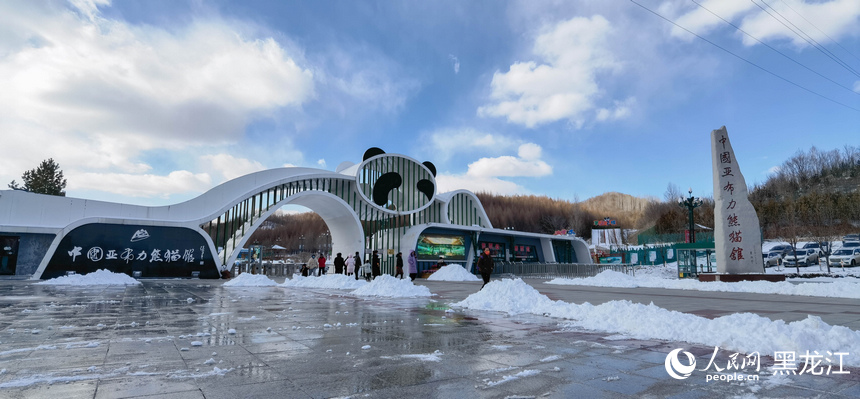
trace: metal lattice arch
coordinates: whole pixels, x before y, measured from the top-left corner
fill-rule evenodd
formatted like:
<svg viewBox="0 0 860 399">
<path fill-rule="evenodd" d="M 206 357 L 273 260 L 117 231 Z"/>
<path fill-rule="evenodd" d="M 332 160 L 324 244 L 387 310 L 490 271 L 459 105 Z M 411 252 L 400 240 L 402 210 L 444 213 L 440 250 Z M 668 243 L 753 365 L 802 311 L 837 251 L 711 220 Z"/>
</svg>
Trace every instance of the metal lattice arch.
<svg viewBox="0 0 860 399">
<path fill-rule="evenodd" d="M 142 230 L 162 228 L 169 229 L 165 234 L 206 243 L 199 246 L 200 259 L 193 258 L 182 264 L 188 271 L 203 263 L 203 258 L 207 253 L 218 267 L 232 265 L 252 234 L 273 213 L 285 205 L 294 204 L 309 208 L 322 218 L 331 232 L 332 253 L 345 253 L 380 251 L 384 272 L 393 272 L 394 253 L 401 252 L 405 254 L 417 247 L 418 240 L 426 231 L 463 234 L 469 244 L 465 264 L 472 264 L 482 235 L 520 249 L 516 242 L 531 242 L 543 261 L 556 263 L 558 248 L 569 248 L 572 254 L 562 256 L 590 262 L 586 243 L 580 239 L 494 229 L 477 196 L 466 190 L 437 194 L 434 165 L 402 155 L 385 153 L 377 148 L 370 148 L 359 165 L 345 162 L 334 171 L 306 168 L 277 168 L 249 174 L 223 183 L 195 198 L 175 205 L 149 207 L 35 194 L 18 191 L 0 191 L 0 236 L 16 234 L 32 246 L 33 256 L 24 261 L 33 264 L 31 278 L 45 278 L 46 268 L 52 276 L 70 260 L 76 262 L 85 256 L 92 263 L 82 273 L 104 264 L 128 273 L 144 267 L 150 275 L 157 251 L 159 261 L 166 265 L 162 253 L 174 253 L 169 240 L 160 244 L 164 249 L 146 247 L 139 250 L 129 243 L 105 244 L 99 241 L 86 245 L 74 243 L 69 234 L 87 225 L 89 233 L 132 225 L 136 235 Z M 123 246 L 129 246 L 124 264 L 116 258 Z M 113 254 L 115 263 L 103 262 L 106 254 Z"/>
</svg>

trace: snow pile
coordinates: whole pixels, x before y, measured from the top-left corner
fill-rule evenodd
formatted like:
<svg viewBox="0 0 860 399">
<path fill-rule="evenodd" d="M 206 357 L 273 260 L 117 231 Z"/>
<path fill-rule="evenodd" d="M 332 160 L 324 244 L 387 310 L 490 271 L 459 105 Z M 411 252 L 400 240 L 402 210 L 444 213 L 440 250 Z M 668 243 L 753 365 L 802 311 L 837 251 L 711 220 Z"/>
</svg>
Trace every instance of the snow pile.
<svg viewBox="0 0 860 399">
<path fill-rule="evenodd" d="M 467 271 L 464 267 L 458 264 L 451 264 L 440 268 L 440 269 L 430 275 L 426 280 L 433 281 L 480 281 L 481 279 Z"/>
<path fill-rule="evenodd" d="M 116 273 L 103 269 L 97 271 L 85 274 L 79 274 L 63 276 L 43 281 L 35 284 L 40 285 L 65 285 L 78 286 L 101 285 L 139 285 L 141 283 L 128 275 L 121 273 Z"/>
<path fill-rule="evenodd" d="M 626 274 L 609 270 L 606 270 L 594 277 L 574 279 L 560 278 L 551 280 L 545 284 L 594 286 L 621 288 L 635 288 L 640 287 L 708 291 L 755 293 L 843 298 L 860 299 L 860 282 L 853 280 L 834 281 L 829 283 L 821 282 L 796 284 L 788 282 L 746 281 L 732 283 L 720 282 L 702 282 L 691 279 L 667 279 L 645 275 L 630 276 Z"/>
<path fill-rule="evenodd" d="M 257 275 L 249 273 L 242 273 L 222 285 L 226 287 L 256 287 L 277 286 L 278 284 L 264 275 Z"/>
<path fill-rule="evenodd" d="M 506 279 L 489 283 L 484 289 L 451 306 L 471 309 L 506 312 L 510 314 L 528 313 L 574 320 L 566 326 L 621 334 L 636 339 L 655 339 L 686 342 L 746 353 L 758 352 L 763 355 L 783 351 L 793 351 L 797 353 L 834 352 L 860 353 L 860 332 L 841 326 L 832 326 L 822 321 L 819 317 L 809 316 L 804 320 L 788 323 L 781 320 L 774 321 L 751 313 L 739 313 L 711 319 L 661 308 L 652 304 L 646 305 L 623 301 L 612 301 L 597 306 L 586 303 L 580 305 L 557 301 L 553 301 L 519 279 L 513 280 Z M 860 366 L 860 356 L 844 356 L 845 365 Z"/>
<path fill-rule="evenodd" d="M 368 284 L 364 279 L 356 280 L 354 276 L 348 276 L 341 274 L 328 274 L 318 277 L 307 277 L 296 275 L 291 279 L 287 280 L 279 286 L 284 287 L 317 288 L 336 289 L 356 289 Z"/>
<path fill-rule="evenodd" d="M 678 279 L 678 267 L 677 262 L 671 262 L 665 266 L 661 265 L 647 266 L 635 267 L 634 273 L 637 278 L 647 276 L 655 278 L 670 279 Z"/>
<path fill-rule="evenodd" d="M 369 283 L 353 291 L 352 294 L 359 296 L 401 297 L 428 297 L 432 295 L 427 287 L 414 285 L 410 279 L 399 279 L 389 275 L 382 275 L 377 277 Z"/>
</svg>

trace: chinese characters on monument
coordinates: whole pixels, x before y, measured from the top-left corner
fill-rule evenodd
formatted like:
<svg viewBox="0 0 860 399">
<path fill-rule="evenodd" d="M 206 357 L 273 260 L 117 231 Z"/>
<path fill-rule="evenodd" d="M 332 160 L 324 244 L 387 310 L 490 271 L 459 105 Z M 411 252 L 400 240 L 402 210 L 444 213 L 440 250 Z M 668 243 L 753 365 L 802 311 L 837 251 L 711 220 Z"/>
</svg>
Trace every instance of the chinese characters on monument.
<svg viewBox="0 0 860 399">
<path fill-rule="evenodd" d="M 721 274 L 759 273 L 763 271 L 761 251 L 761 240 L 759 220 L 754 208 L 748 199 L 747 185 L 741 172 L 725 127 L 711 132 L 713 174 L 715 205 L 715 247 L 717 259 L 717 271 Z"/>
</svg>

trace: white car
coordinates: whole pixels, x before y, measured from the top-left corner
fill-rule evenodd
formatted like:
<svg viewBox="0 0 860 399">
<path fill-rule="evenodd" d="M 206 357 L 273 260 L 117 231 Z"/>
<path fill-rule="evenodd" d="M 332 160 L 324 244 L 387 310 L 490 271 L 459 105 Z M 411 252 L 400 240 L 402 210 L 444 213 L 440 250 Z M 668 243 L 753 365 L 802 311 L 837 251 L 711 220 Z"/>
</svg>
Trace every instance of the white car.
<svg viewBox="0 0 860 399">
<path fill-rule="evenodd" d="M 783 264 L 786 266 L 808 266 L 812 264 L 818 264 L 819 260 L 818 248 L 810 248 L 808 249 L 799 249 L 790 254 L 784 258 Z"/>
<path fill-rule="evenodd" d="M 860 248 L 843 248 L 835 251 L 829 258 L 830 266 L 855 266 L 860 263 Z"/>
<path fill-rule="evenodd" d="M 827 250 L 827 243 L 810 242 L 806 242 L 801 247 L 798 242 L 798 247 L 804 249 L 809 249 L 811 248 L 816 250 L 819 258 L 824 257 Z"/>
<path fill-rule="evenodd" d="M 765 267 L 777 266 L 781 265 L 783 261 L 782 252 L 780 251 L 772 251 L 763 253 L 763 258 Z"/>
</svg>

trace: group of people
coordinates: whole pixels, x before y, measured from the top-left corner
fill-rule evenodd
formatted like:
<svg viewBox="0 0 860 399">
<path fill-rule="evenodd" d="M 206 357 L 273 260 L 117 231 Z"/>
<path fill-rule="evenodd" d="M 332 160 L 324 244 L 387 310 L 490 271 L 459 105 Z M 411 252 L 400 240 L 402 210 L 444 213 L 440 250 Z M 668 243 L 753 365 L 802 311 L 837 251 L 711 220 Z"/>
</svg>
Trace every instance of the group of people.
<svg viewBox="0 0 860 399">
<path fill-rule="evenodd" d="M 333 261 L 336 274 L 354 275 L 357 281 L 360 277 L 369 281 L 381 275 L 381 261 L 377 250 L 373 250 L 371 257 L 367 259 L 365 263 L 361 265 L 361 258 L 359 252 L 355 252 L 354 256 L 343 257 L 342 253 L 338 253 Z M 485 248 L 477 262 L 477 268 L 483 279 L 482 288 L 487 284 L 494 269 L 494 262 L 489 249 Z M 318 257 L 314 254 L 301 268 L 301 276 L 313 275 L 309 265 L 315 265 L 318 270 L 318 276 L 326 275 L 326 258 L 321 252 Z M 416 252 L 412 249 L 407 259 L 409 278 L 414 282 L 418 272 L 418 264 Z M 404 279 L 404 263 L 401 251 L 395 255 L 396 278 Z M 445 266 L 444 258 L 440 257 L 437 267 Z"/>
<path fill-rule="evenodd" d="M 350 276 L 354 275 L 357 281 L 360 277 L 369 281 L 381 275 L 381 261 L 377 250 L 374 250 L 371 257 L 362 264 L 359 252 L 355 252 L 354 256 L 343 257 L 342 253 L 338 253 L 333 261 L 335 274 L 344 274 Z M 317 269 L 317 276 L 321 276 L 327 273 L 326 259 L 322 252 L 318 257 L 314 253 L 306 263 L 302 264 L 301 270 L 301 275 L 306 277 L 313 274 L 312 267 Z M 417 257 L 414 249 L 410 254 L 407 261 L 410 279 L 414 281 L 417 276 Z M 396 270 L 395 277 L 404 278 L 404 263 L 401 252 L 396 253 Z"/>
</svg>

